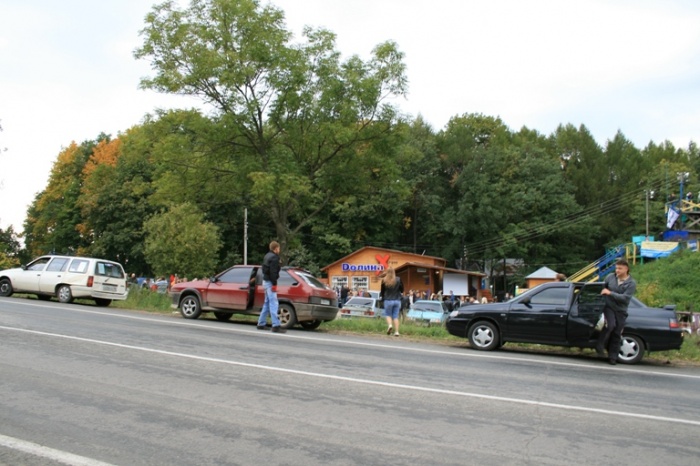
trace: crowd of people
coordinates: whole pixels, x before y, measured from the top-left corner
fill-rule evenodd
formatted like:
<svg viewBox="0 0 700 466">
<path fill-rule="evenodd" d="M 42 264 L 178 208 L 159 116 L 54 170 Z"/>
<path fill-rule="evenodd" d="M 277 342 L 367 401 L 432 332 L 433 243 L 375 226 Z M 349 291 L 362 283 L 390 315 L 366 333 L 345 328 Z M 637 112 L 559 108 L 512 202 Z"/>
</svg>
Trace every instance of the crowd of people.
<svg viewBox="0 0 700 466">
<path fill-rule="evenodd" d="M 180 277 L 176 274 L 171 274 L 169 278 L 162 276 L 158 278 L 141 277 L 137 277 L 135 273 L 132 273 L 129 277 L 127 284 L 129 289 L 140 289 L 163 293 L 169 292 L 172 286 L 177 283 L 189 281 L 186 277 Z"/>
<path fill-rule="evenodd" d="M 401 311 L 402 313 L 412 305 L 416 301 L 421 300 L 444 301 L 450 311 L 465 305 L 476 304 L 484 304 L 496 301 L 483 296 L 480 301 L 474 296 L 468 296 L 464 295 L 456 296 L 451 290 L 449 294 L 445 294 L 441 291 L 432 294 L 429 290 L 423 290 L 411 289 L 406 291 L 402 294 L 401 305 Z M 372 294 L 365 288 L 358 288 L 350 289 L 345 285 L 335 287 L 335 291 L 338 297 L 338 304 L 340 308 L 352 297 L 372 297 Z M 507 293 L 504 299 L 508 300 L 513 297 Z"/>
</svg>

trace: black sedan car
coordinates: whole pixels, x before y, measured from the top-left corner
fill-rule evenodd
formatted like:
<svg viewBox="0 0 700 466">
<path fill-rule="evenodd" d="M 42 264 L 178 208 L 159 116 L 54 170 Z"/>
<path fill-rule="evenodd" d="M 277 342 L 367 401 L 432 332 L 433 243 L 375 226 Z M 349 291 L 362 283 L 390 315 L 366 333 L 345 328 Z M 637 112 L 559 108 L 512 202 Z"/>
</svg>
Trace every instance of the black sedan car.
<svg viewBox="0 0 700 466">
<path fill-rule="evenodd" d="M 605 284 L 599 282 L 589 283 L 552 282 L 540 285 L 507 302 L 479 305 L 467 305 L 451 312 L 446 321 L 446 328 L 450 334 L 469 339 L 472 348 L 480 350 L 495 350 L 507 342 L 516 342 L 586 348 L 595 347 L 599 332 L 596 328 L 602 314 L 603 300 L 600 292 Z M 679 349 L 683 341 L 683 333 L 672 306 L 661 309 L 648 307 L 633 297 L 628 310 L 629 315 L 623 335 L 618 361 L 629 365 L 641 361 L 646 351 L 658 351 Z"/>
</svg>

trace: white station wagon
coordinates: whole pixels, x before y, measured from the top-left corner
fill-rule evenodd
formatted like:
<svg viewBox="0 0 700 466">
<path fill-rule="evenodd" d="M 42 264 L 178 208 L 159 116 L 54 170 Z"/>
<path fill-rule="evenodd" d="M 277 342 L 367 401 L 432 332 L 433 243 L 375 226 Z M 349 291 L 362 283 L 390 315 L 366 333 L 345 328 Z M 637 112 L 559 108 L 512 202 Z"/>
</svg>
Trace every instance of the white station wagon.
<svg viewBox="0 0 700 466">
<path fill-rule="evenodd" d="M 14 293 L 36 294 L 39 299 L 47 300 L 54 296 L 62 303 L 70 303 L 76 298 L 86 298 L 93 299 L 98 306 L 107 306 L 114 300 L 125 300 L 127 296 L 126 276 L 122 267 L 119 263 L 101 259 L 81 257 L 46 255 L 37 258 L 28 264 L 17 268 L 0 271 L 0 296 L 5 297 L 10 296 Z"/>
</svg>

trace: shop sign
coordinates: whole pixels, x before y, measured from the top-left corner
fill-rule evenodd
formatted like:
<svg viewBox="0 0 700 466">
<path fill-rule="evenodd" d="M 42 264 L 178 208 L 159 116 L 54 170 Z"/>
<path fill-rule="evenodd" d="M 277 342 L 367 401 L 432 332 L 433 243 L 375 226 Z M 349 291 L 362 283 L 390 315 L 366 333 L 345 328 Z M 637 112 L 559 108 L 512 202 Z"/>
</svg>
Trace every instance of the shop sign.
<svg viewBox="0 0 700 466">
<path fill-rule="evenodd" d="M 359 264 L 341 263 L 341 270 L 344 272 L 374 272 L 378 275 L 387 268 L 389 267 L 388 263 L 390 256 L 389 254 L 385 255 L 381 255 L 377 254 L 375 258 L 379 264 Z"/>
</svg>

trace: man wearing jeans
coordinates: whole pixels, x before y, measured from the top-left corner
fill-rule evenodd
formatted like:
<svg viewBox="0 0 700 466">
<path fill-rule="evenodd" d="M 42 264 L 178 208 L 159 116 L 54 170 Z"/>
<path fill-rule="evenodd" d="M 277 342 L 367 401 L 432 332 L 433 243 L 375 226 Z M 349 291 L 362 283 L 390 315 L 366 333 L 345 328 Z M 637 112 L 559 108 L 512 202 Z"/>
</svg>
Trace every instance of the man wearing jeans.
<svg viewBox="0 0 700 466">
<path fill-rule="evenodd" d="M 265 298 L 261 313 L 258 320 L 257 329 L 262 330 L 266 330 L 267 316 L 269 313 L 272 323 L 272 331 L 278 333 L 285 333 L 286 329 L 281 328 L 278 316 L 279 302 L 277 296 L 277 282 L 279 278 L 280 266 L 280 259 L 279 254 L 280 250 L 280 246 L 278 242 L 272 241 L 269 246 L 270 251 L 265 255 L 262 266 L 263 276 L 263 286 L 265 293 Z"/>
</svg>

